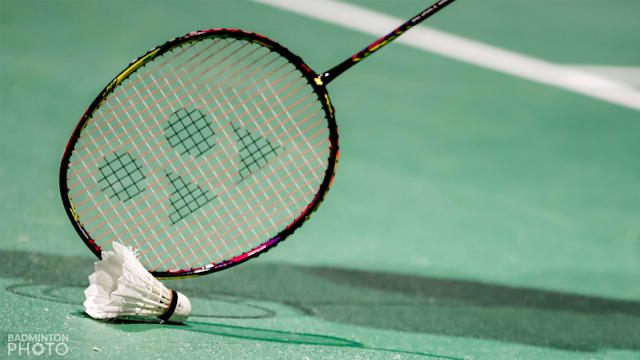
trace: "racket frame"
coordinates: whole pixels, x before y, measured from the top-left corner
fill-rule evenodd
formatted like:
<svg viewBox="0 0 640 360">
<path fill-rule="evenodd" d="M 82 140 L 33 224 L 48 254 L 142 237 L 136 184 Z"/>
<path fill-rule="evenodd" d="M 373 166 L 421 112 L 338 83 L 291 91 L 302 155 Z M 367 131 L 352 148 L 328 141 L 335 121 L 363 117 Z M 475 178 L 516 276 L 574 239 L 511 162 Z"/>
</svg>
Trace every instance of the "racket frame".
<svg viewBox="0 0 640 360">
<path fill-rule="evenodd" d="M 404 23 L 399 26 L 391 32 L 380 38 L 334 67 L 320 75 L 320 79 L 325 86 L 342 73 L 351 67 L 385 46 L 411 28 L 425 20 L 455 0 L 439 0 Z"/>
<path fill-rule="evenodd" d="M 313 199 L 299 216 L 289 225 L 275 236 L 253 249 L 220 263 L 210 264 L 194 269 L 186 269 L 172 272 L 152 271 L 153 275 L 159 278 L 197 276 L 225 269 L 258 256 L 275 246 L 290 235 L 306 221 L 324 199 L 333 181 L 339 156 L 338 132 L 333 107 L 326 89 L 326 85 L 346 70 L 394 40 L 408 30 L 437 12 L 455 0 L 439 0 L 395 29 L 337 65 L 321 74 L 315 72 L 309 68 L 299 56 L 295 55 L 282 45 L 264 36 L 243 30 L 223 28 L 196 31 L 169 41 L 151 50 L 131 63 L 105 87 L 87 109 L 77 125 L 68 143 L 62 158 L 59 176 L 60 191 L 65 210 L 74 227 L 85 243 L 97 257 L 101 258 L 101 249 L 84 228 L 77 215 L 67 187 L 66 176 L 73 148 L 92 114 L 115 88 L 139 68 L 156 57 L 180 45 L 210 37 L 224 38 L 231 37 L 250 41 L 266 47 L 284 57 L 300 71 L 314 90 L 325 112 L 329 130 L 330 150 L 327 169 L 318 191 Z"/>
<path fill-rule="evenodd" d="M 100 259 L 102 249 L 92 238 L 79 219 L 72 201 L 67 184 L 67 172 L 73 149 L 93 113 L 112 92 L 120 84 L 138 69 L 159 56 L 177 47 L 194 41 L 198 41 L 208 38 L 231 38 L 249 41 L 258 44 L 278 53 L 296 67 L 305 78 L 308 84 L 312 86 L 325 113 L 329 134 L 330 148 L 327 167 L 322 181 L 313 199 L 296 219 L 277 234 L 253 249 L 219 263 L 212 263 L 201 267 L 174 271 L 151 271 L 154 276 L 160 278 L 170 278 L 196 276 L 219 271 L 244 262 L 261 254 L 274 247 L 289 236 L 305 222 L 318 207 L 325 197 L 333 181 L 335 175 L 339 153 L 338 133 L 335 118 L 334 110 L 327 91 L 319 76 L 305 64 L 302 59 L 275 41 L 261 35 L 243 30 L 223 28 L 196 31 L 173 39 L 149 51 L 133 61 L 112 80 L 99 94 L 93 101 L 82 116 L 71 136 L 63 155 L 60 167 L 59 178 L 59 184 L 63 205 L 68 216 L 76 231 L 88 247 Z"/>
</svg>

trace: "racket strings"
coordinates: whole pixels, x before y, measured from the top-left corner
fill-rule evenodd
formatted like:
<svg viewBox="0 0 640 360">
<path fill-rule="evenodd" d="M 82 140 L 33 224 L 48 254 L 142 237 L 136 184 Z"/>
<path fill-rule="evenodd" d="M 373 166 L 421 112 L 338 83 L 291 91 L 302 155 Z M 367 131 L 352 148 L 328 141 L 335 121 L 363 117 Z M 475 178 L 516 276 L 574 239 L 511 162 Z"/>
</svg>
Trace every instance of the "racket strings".
<svg viewBox="0 0 640 360">
<path fill-rule="evenodd" d="M 123 100 L 118 100 L 115 106 L 103 112 L 92 119 L 92 122 L 98 125 L 86 134 L 87 137 L 121 115 L 126 112 L 157 92 L 162 90 L 162 89 L 186 74 L 195 67 L 213 56 L 213 54 L 206 57 L 199 62 L 175 77 L 170 81 L 158 87 L 152 92 L 135 102 L 132 99 L 142 94 L 142 92 L 154 85 L 157 85 L 159 81 L 164 79 L 175 72 L 183 66 L 189 63 L 198 56 L 216 44 L 215 40 L 210 45 L 199 51 L 187 60 L 158 79 L 154 79 L 152 83 L 140 89 L 135 90 L 130 96 Z M 132 102 L 129 106 L 108 118 L 99 124 L 96 121 L 118 108 L 122 107 L 127 102 Z M 80 151 L 90 144 L 85 144 L 75 150 Z M 230 45 L 232 43 L 226 43 L 228 44 L 217 51 L 220 52 Z M 126 86 L 128 88 L 132 87 L 136 82 L 133 83 Z M 151 76 L 153 71 L 143 77 Z M 110 99 L 111 100 L 116 100 L 117 96 Z M 213 65 L 212 68 L 219 64 L 219 62 Z M 121 95 L 125 90 L 120 90 Z M 100 139 L 93 139 L 94 142 Z M 140 77 L 138 81 L 143 80 Z M 241 48 L 235 50 L 240 50 Z"/>
<path fill-rule="evenodd" d="M 153 149 L 148 149 L 151 150 Z M 98 160 L 100 160 L 99 158 Z M 116 148 L 116 150 L 117 150 L 117 149 Z M 115 150 L 114 149 L 114 151 L 115 151 Z M 144 154 L 143 153 L 143 155 L 144 155 Z M 82 170 L 82 169 L 81 168 L 81 170 Z"/>
<path fill-rule="evenodd" d="M 72 186 L 84 185 L 73 193 L 72 198 L 81 200 L 75 205 L 83 210 L 84 223 L 100 222 L 89 230 L 95 240 L 105 246 L 116 240 L 132 244 L 140 249 L 146 266 L 174 269 L 211 263 L 212 255 L 220 259 L 246 252 L 247 245 L 264 239 L 261 235 L 271 232 L 275 235 L 278 226 L 302 212 L 316 193 L 326 167 L 328 147 L 326 125 L 314 134 L 313 127 L 322 124 L 324 114 L 312 89 L 286 60 L 260 46 L 213 40 L 221 48 L 216 59 L 202 51 L 204 44 L 188 44 L 167 57 L 155 60 L 148 72 L 138 71 L 104 102 L 110 107 L 99 108 L 93 118 L 103 121 L 90 122 L 81 150 L 75 150 L 69 178 L 76 180 Z M 107 156 L 114 153 L 118 156 L 129 154 L 147 170 L 142 195 L 133 195 L 129 202 L 111 202 L 108 196 L 98 202 L 103 190 L 95 190 L 98 181 L 94 169 Z M 172 115 L 179 118 L 181 111 L 207 119 L 216 142 L 193 140 L 203 130 L 190 131 L 187 127 L 172 131 L 176 135 L 182 131 L 181 144 L 175 139 L 172 147 L 162 126 Z M 204 201 L 174 224 L 170 220 L 171 194 L 187 188 L 189 183 L 214 195 L 215 199 Z M 171 63 L 176 59 L 187 57 L 187 61 L 195 61 L 196 54 L 213 60 L 225 70 L 203 79 L 212 65 L 196 73 L 197 66 Z M 176 174 L 185 184 L 171 187 L 168 174 Z M 316 119 L 314 125 L 302 130 L 298 124 Z M 190 141 L 190 149 L 198 148 L 195 155 L 188 151 L 185 141 Z M 285 184 L 282 180 L 291 178 L 296 173 L 296 179 Z M 239 165 L 245 170 L 240 177 Z M 84 154 L 90 147 L 94 153 Z M 267 173 L 262 179 L 255 175 Z M 191 71 L 179 73 L 185 67 Z M 121 110 L 119 117 L 112 114 Z"/>
<path fill-rule="evenodd" d="M 229 59 L 231 55 L 235 54 L 240 49 L 244 48 L 246 44 L 236 49 L 230 54 L 224 57 L 213 65 L 201 73 L 195 76 L 194 79 L 191 79 L 187 82 L 190 83 L 196 79 L 215 68 L 216 66 L 221 64 L 222 61 Z M 167 99 L 169 95 L 173 95 L 177 94 L 179 90 L 183 89 L 186 85 L 180 78 L 186 74 L 186 72 L 172 80 L 173 81 L 178 81 L 181 85 L 175 89 L 170 93 L 168 95 L 163 93 L 163 97 L 155 101 L 153 105 L 155 105 L 161 101 Z M 196 90 L 200 87 L 210 82 L 219 76 L 227 69 L 234 64 L 230 65 L 222 71 L 218 73 L 201 84 L 195 89 L 184 95 L 186 96 L 190 96 L 192 92 Z M 245 55 L 238 60 L 240 60 L 258 50 L 260 48 L 257 48 Z M 223 82 L 219 84 L 218 83 L 218 87 L 223 83 L 233 78 L 232 76 L 228 78 Z M 191 102 L 184 107 L 196 101 L 191 97 Z M 181 96 L 177 98 L 178 102 L 180 100 L 185 96 Z M 145 106 L 144 110 L 148 110 L 151 106 Z M 154 79 L 153 84 L 157 84 L 158 80 Z M 203 93 L 199 98 L 203 97 L 208 93 Z M 152 93 L 142 98 L 143 99 L 151 95 L 154 93 Z M 162 87 L 159 87 L 159 89 L 162 93 Z M 260 59 L 255 59 L 254 63 L 259 60 Z M 234 76 L 238 74 L 239 71 L 234 74 Z M 172 69 L 171 73 L 176 71 Z M 137 94 L 141 94 L 140 90 Z M 197 108 L 200 109 L 202 105 Z M 205 60 L 210 57 L 209 55 Z M 168 82 L 169 85 L 172 82 Z M 148 89 L 148 85 L 145 89 Z M 153 115 L 156 116 L 155 112 Z M 227 47 L 226 45 L 223 49 Z M 252 64 L 248 64 L 248 66 Z M 166 86 L 166 84 L 162 86 Z"/>
<path fill-rule="evenodd" d="M 96 129 L 102 129 L 106 124 L 109 130 L 102 132 L 100 136 L 92 137 L 90 132 L 84 139 L 91 139 L 88 143 L 82 145 L 76 151 L 80 151 L 88 147 L 89 145 L 102 143 L 102 146 L 98 146 L 92 151 L 90 151 L 70 165 L 73 166 L 108 145 L 108 142 L 100 141 L 104 139 L 112 132 L 123 126 L 165 100 L 167 100 L 169 95 L 174 95 L 185 86 L 189 84 L 215 68 L 221 63 L 229 58 L 247 45 L 245 44 L 235 50 L 195 76 L 187 82 L 176 88 L 167 94 L 164 93 L 163 88 L 170 85 L 186 75 L 198 65 L 215 55 L 215 53 L 206 57 L 196 64 L 171 80 L 144 96 L 134 103 L 131 96 L 124 100 L 132 103 L 129 106 L 100 124 Z M 158 106 L 159 110 L 143 119 L 138 126 L 153 118 L 175 104 L 182 100 L 182 98 L 197 90 L 196 88 L 163 107 Z M 141 103 L 143 105 L 134 115 L 129 117 L 114 127 L 111 127 L 110 122 L 131 109 L 136 110 Z M 148 105 L 145 100 L 157 92 L 161 92 L 162 96 L 154 101 L 151 105 Z M 145 90 L 149 91 L 149 86 L 140 90 L 136 90 L 136 94 L 141 94 Z M 211 81 L 225 72 L 221 71 L 207 81 Z M 153 84 L 157 84 L 159 80 L 153 79 L 152 75 Z M 83 167 L 77 171 L 85 170 Z M 206 82 L 199 85 L 202 86 L 206 84 Z M 92 121 L 90 124 L 96 123 Z"/>
<path fill-rule="evenodd" d="M 265 193 L 275 186 L 285 181 L 288 177 L 292 176 L 295 172 L 291 172 L 282 178 L 275 181 L 276 182 L 261 190 L 257 193 L 253 193 L 253 196 L 242 203 L 227 211 L 200 229 L 202 231 L 216 224 L 224 219 L 234 211 L 247 204 L 261 195 Z M 326 162 L 317 165 L 295 179 L 291 181 L 277 192 L 278 193 L 289 187 L 304 177 L 317 170 L 322 166 L 326 165 Z M 166 251 L 157 255 L 147 260 L 144 264 L 148 264 L 152 262 L 163 255 Z M 171 250 L 189 239 L 184 239 L 184 240 L 173 245 L 169 250 Z M 275 194 L 271 195 L 261 202 L 261 204 L 272 199 Z M 158 264 L 154 268 L 154 269 L 168 261 L 166 260 Z M 184 249 L 174 255 L 174 257 L 182 253 L 185 249 Z M 199 231 L 192 234 L 191 237 L 198 235 Z M 326 154 L 324 152 L 315 157 Z M 302 165 L 295 169 L 298 170 L 303 166 Z M 198 244 L 195 242 L 190 248 Z M 251 207 L 248 211 L 254 210 Z M 309 162 L 315 159 L 309 159 Z"/>
<path fill-rule="evenodd" d="M 204 236 L 192 243 L 192 245 L 188 247 L 191 248 L 205 240 L 209 237 L 216 233 L 219 230 L 215 230 L 215 231 Z M 246 204 L 247 202 L 243 203 L 242 205 L 238 205 L 235 201 L 235 197 L 231 197 L 231 201 L 234 201 L 234 208 L 227 210 L 227 214 L 241 208 L 241 206 Z M 201 230 L 211 227 L 217 223 L 217 220 L 214 220 L 203 226 L 200 230 L 193 234 L 194 236 L 199 234 Z M 239 218 L 233 218 L 231 221 L 223 225 L 223 227 L 227 226 L 232 223 L 236 222 Z M 224 234 L 225 235 L 232 231 L 236 230 L 243 224 L 238 224 L 229 231 Z M 272 204 L 275 205 L 279 203 L 283 203 L 282 197 Z M 264 202 L 257 204 L 262 206 Z M 223 204 L 224 205 L 228 205 L 228 202 Z M 213 243 L 211 242 L 206 244 L 209 245 Z M 165 241 L 169 238 L 166 238 L 162 241 Z M 192 238 L 184 239 L 185 240 L 189 240 Z M 269 197 L 269 200 L 273 198 L 273 197 Z M 203 246 L 200 250 L 204 249 Z M 249 210 L 254 210 L 253 208 Z M 239 195 L 243 193 L 239 193 Z"/>
<path fill-rule="evenodd" d="M 120 144 L 120 146 L 113 149 L 106 154 L 108 155 L 118 150 L 122 147 L 126 145 L 136 139 L 136 138 L 142 134 L 139 134 L 130 139 L 126 142 Z M 73 174 L 71 176 L 75 175 L 80 172 L 84 170 L 98 161 L 102 160 L 105 156 L 101 156 L 96 158 L 93 162 L 87 164 L 82 168 L 78 170 Z M 159 123 L 155 124 L 148 128 L 142 131 L 143 133 L 148 131 L 156 127 L 161 123 L 167 120 L 171 115 L 167 115 L 166 117 L 162 119 Z M 166 110 L 166 106 L 157 112 L 146 118 L 142 121 L 143 123 L 160 112 Z M 115 138 L 119 140 L 121 137 L 140 125 L 141 124 L 136 124 L 136 126 L 123 134 L 121 134 Z M 108 143 L 106 143 L 94 151 L 94 153 L 100 151 L 104 147 L 108 145 Z M 152 136 L 144 140 L 142 144 L 146 143 L 149 140 L 157 135 L 155 132 Z M 220 116 L 222 117 L 226 116 L 230 111 L 235 109 L 235 107 Z M 280 91 L 284 90 L 284 89 L 289 86 L 294 82 L 292 81 L 285 87 L 279 90 Z M 228 124 L 217 130 L 223 130 L 231 124 Z M 172 107 L 174 103 L 182 99 L 180 98 L 179 98 L 170 104 Z M 127 122 L 133 118 L 129 118 L 124 121 Z M 71 188 L 77 186 L 74 183 Z M 238 117 L 231 122 L 237 121 Z M 157 157 L 163 154 L 161 154 L 155 156 Z M 224 138 L 219 141 L 225 140 Z M 165 150 L 166 153 L 169 150 Z M 129 150 L 130 151 L 136 148 Z M 91 153 L 87 155 L 91 155 Z"/>
<path fill-rule="evenodd" d="M 187 250 L 199 245 L 204 241 L 210 238 L 224 229 L 226 232 L 213 240 L 200 247 L 198 250 L 202 250 L 229 232 L 238 228 L 246 222 L 260 215 L 259 213 L 241 223 L 235 223 L 235 218 L 228 221 L 211 232 L 201 237 L 190 245 L 177 252 L 169 258 L 156 264 L 152 269 L 154 270 L 179 255 L 181 255 Z M 201 230 L 211 227 L 228 216 L 231 212 L 236 210 L 243 206 L 272 188 L 275 184 L 271 184 L 269 187 L 262 190 L 240 205 L 236 205 L 233 209 L 229 210 L 221 216 L 205 226 Z M 290 182 L 275 193 L 263 200 L 257 205 L 262 208 L 261 212 L 268 210 L 262 205 L 271 200 L 281 192 L 287 189 L 297 181 L 312 172 L 316 170 L 321 166 L 326 164 L 321 163 L 307 172 Z M 148 259 L 144 264 L 148 264 L 165 254 L 165 252 L 157 254 L 152 258 Z M 279 195 L 279 200 L 272 203 L 270 208 L 284 201 Z M 186 239 L 181 242 L 175 244 L 168 250 L 171 250 L 189 239 Z M 255 207 L 246 210 L 243 215 L 254 211 Z M 234 223 L 237 226 L 227 229 L 224 228 Z M 280 184 L 285 179 L 279 179 L 276 184 Z M 191 256 L 183 257 L 184 262 Z M 199 234 L 197 232 L 191 235 L 194 236 Z M 317 181 L 317 176 L 312 179 Z M 295 193 L 295 191 L 287 195 Z M 234 240 L 230 239 L 227 242 Z"/>
<path fill-rule="evenodd" d="M 207 238 L 216 233 L 217 231 L 214 232 L 206 235 L 204 236 L 206 237 L 202 237 L 194 243 L 194 245 L 203 241 Z M 275 205 L 279 203 L 283 203 L 285 201 L 280 195 L 279 197 L 279 193 L 275 193 L 278 197 L 277 201 L 272 204 Z M 240 217 L 234 218 L 228 223 L 222 226 L 226 226 L 237 221 L 241 216 Z M 206 227 L 213 226 L 218 220 L 219 219 L 216 220 L 211 222 L 204 227 Z M 235 210 L 240 208 L 240 206 L 234 203 L 235 207 L 231 211 Z M 241 224 L 240 224 L 233 228 L 230 230 L 235 230 L 239 228 Z M 265 221 L 271 219 L 271 217 L 268 217 L 263 220 Z M 314 160 L 318 157 L 313 157 L 309 162 L 311 162 L 311 160 Z M 263 204 L 264 203 L 260 203 L 257 205 L 262 206 Z M 288 206 L 286 206 L 282 209 L 288 209 Z M 311 191 L 314 191 L 317 190 L 312 188 Z M 265 209 L 263 206 L 262 208 L 263 212 Z M 250 210 L 255 210 L 255 208 L 251 208 Z M 305 165 L 305 166 L 309 164 L 307 163 L 303 164 Z M 290 215 L 294 215 L 291 213 L 290 211 Z M 211 243 L 207 243 L 208 246 Z M 324 143 L 320 143 L 320 145 L 322 144 Z M 325 153 L 320 153 L 323 154 Z M 232 200 L 234 199 L 233 197 Z"/>
<path fill-rule="evenodd" d="M 228 102 L 228 101 L 227 100 L 227 102 Z"/>
<path fill-rule="evenodd" d="M 211 212 L 216 211 L 225 206 L 230 202 L 234 201 L 237 197 L 241 195 L 247 190 L 251 190 L 262 181 L 268 177 L 268 176 L 272 175 L 277 171 L 293 163 L 293 160 L 291 160 L 263 177 L 263 178 L 249 186 L 244 191 L 238 192 L 228 200 L 217 207 L 211 210 Z M 209 215 L 209 212 L 203 216 L 184 226 L 175 233 L 174 233 L 160 241 L 164 242 L 168 240 L 174 235 L 179 232 L 199 221 L 207 215 Z M 219 218 L 217 218 L 205 225 L 204 228 L 210 227 L 217 223 Z M 232 209 L 227 211 L 227 214 L 240 208 L 236 203 L 236 207 Z M 298 166 L 291 174 L 300 171 L 302 166 Z M 318 158 L 320 154 L 308 160 L 310 161 Z M 192 236 L 197 235 L 201 231 L 197 231 L 192 234 Z M 247 203 L 254 198 L 251 198 L 241 205 L 243 205 Z M 264 193 L 268 188 L 261 192 Z M 320 153 L 325 155 L 326 152 Z M 307 165 L 307 162 L 302 165 Z"/>
</svg>

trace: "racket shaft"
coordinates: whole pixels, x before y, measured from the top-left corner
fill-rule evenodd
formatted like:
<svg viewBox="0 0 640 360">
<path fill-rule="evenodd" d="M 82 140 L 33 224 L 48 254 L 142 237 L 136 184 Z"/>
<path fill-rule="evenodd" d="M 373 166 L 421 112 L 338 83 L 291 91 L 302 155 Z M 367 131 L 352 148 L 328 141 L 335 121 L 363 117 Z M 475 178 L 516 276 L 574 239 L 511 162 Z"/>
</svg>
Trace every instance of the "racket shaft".
<svg viewBox="0 0 640 360">
<path fill-rule="evenodd" d="M 375 41 L 360 51 L 321 75 L 321 79 L 324 85 L 327 84 L 346 70 L 397 38 L 405 32 L 437 12 L 455 0 L 439 0 L 439 1 L 430 6 L 389 33 Z"/>
</svg>

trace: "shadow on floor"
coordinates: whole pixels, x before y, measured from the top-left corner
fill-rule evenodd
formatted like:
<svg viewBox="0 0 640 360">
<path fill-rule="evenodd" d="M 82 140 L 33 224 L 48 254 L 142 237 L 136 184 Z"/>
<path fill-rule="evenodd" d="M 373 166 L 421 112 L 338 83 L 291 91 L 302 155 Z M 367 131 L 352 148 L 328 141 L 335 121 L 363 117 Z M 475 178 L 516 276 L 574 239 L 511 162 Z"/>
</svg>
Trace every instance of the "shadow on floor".
<svg viewBox="0 0 640 360">
<path fill-rule="evenodd" d="M 469 337 L 558 349 L 588 352 L 600 349 L 640 350 L 640 302 L 613 299 L 534 289 L 503 286 L 479 282 L 336 268 L 252 262 L 217 274 L 196 278 L 165 281 L 169 286 L 181 290 L 190 297 L 218 301 L 227 298 L 276 302 L 292 307 L 307 315 L 341 323 L 381 329 L 440 335 Z M 15 251 L 0 251 L 0 272 L 4 278 L 19 278 L 28 282 L 8 287 L 7 291 L 15 294 L 80 305 L 83 299 L 77 296 L 66 298 L 46 289 L 35 293 L 23 291 L 25 287 L 41 284 L 55 286 L 78 287 L 78 295 L 87 284 L 86 276 L 92 271 L 93 258 L 53 255 Z M 264 330 L 211 324 L 195 321 L 188 321 L 191 330 L 229 336 L 255 338 L 267 341 L 285 336 L 276 332 L 265 337 Z M 328 340 L 315 335 L 290 333 L 309 341 Z M 267 310 L 251 318 L 278 316 Z M 350 341 L 336 338 L 330 341 Z M 362 346 L 355 343 L 344 346 Z"/>
</svg>

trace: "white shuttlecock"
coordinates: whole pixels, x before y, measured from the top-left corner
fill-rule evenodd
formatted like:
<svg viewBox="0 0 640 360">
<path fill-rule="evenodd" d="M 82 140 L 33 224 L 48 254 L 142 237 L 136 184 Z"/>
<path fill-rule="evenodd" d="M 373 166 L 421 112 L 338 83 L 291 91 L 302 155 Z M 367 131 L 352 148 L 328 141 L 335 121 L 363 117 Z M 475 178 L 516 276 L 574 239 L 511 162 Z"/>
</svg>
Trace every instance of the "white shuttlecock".
<svg viewBox="0 0 640 360">
<path fill-rule="evenodd" d="M 131 249 L 119 243 L 113 242 L 113 251 L 102 251 L 102 260 L 94 263 L 95 272 L 89 276 L 90 285 L 84 292 L 86 300 L 83 305 L 86 313 L 96 319 L 156 317 L 164 321 L 179 322 L 185 322 L 191 310 L 191 305 L 189 299 L 181 293 L 167 288 L 144 268 Z"/>
</svg>

